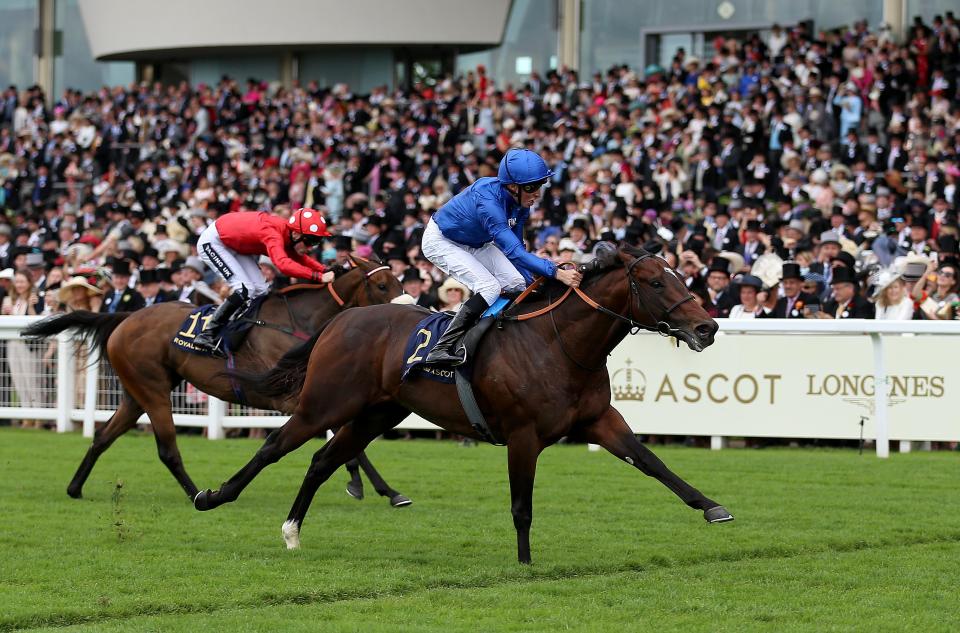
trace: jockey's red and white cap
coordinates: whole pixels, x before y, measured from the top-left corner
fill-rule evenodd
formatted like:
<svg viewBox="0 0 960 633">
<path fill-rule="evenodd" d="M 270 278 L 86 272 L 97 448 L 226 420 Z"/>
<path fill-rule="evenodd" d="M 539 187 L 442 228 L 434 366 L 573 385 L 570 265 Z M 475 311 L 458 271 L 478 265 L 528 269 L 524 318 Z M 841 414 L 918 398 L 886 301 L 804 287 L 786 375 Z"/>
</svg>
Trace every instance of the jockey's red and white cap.
<svg viewBox="0 0 960 633">
<path fill-rule="evenodd" d="M 328 229 L 325 221 L 320 212 L 311 208 L 300 208 L 289 218 L 289 227 L 291 231 L 296 231 L 304 235 L 309 235 L 321 237 L 326 237 L 331 235 Z"/>
</svg>

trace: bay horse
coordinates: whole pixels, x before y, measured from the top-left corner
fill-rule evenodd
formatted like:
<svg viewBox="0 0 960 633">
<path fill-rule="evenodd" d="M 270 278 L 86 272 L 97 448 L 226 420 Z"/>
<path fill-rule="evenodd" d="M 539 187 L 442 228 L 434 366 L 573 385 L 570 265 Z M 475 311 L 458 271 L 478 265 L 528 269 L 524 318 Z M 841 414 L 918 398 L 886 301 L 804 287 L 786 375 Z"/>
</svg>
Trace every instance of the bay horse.
<svg viewBox="0 0 960 633">
<path fill-rule="evenodd" d="M 639 441 L 611 402 L 610 380 L 605 358 L 629 332 L 645 328 L 676 337 L 697 352 L 712 344 L 718 326 L 697 303 L 677 274 L 660 257 L 624 244 L 601 251 L 593 261 L 580 267 L 585 281 L 574 297 L 569 289 L 559 300 L 554 298 L 562 286 L 548 281 L 544 296 L 529 305 L 548 304 L 531 313 L 540 316 L 490 329 L 473 359 L 473 386 L 477 401 L 492 434 L 506 444 L 513 515 L 519 563 L 531 563 L 529 538 L 535 471 L 539 452 L 565 436 L 598 444 L 622 460 L 658 480 L 712 524 L 732 520 L 731 513 L 680 478 Z M 292 351 L 271 371 L 261 376 L 237 376 L 247 384 L 262 383 L 281 392 L 298 383 L 304 384 L 293 416 L 280 428 L 271 433 L 252 460 L 216 491 L 202 491 L 193 502 L 198 510 L 208 510 L 237 499 L 242 490 L 262 469 L 328 429 L 339 429 L 332 440 L 315 454 L 282 530 L 288 549 L 299 547 L 301 525 L 318 487 L 343 463 L 357 454 L 375 437 L 399 424 L 411 411 L 454 433 L 479 438 L 459 402 L 455 385 L 436 384 L 421 375 L 401 382 L 405 343 L 426 312 L 413 306 L 383 305 L 352 310 L 338 315 L 319 336 L 303 369 L 304 348 Z M 515 318 L 523 304 L 509 310 L 505 318 Z"/>
<path fill-rule="evenodd" d="M 255 385 L 247 385 L 241 392 L 225 373 L 226 359 L 199 355 L 175 348 L 171 343 L 187 316 L 197 306 L 182 302 L 159 303 L 131 313 L 102 314 L 80 311 L 54 316 L 31 325 L 23 332 L 24 337 L 47 338 L 71 329 L 94 342 L 116 371 L 123 388 L 122 401 L 106 425 L 98 429 L 90 447 L 67 489 L 69 496 L 80 499 L 83 486 L 98 459 L 116 439 L 133 428 L 143 412 L 147 413 L 154 432 L 160 460 L 170 471 L 192 501 L 198 490 L 186 471 L 177 445 L 170 396 L 176 386 L 186 380 L 203 392 L 229 402 L 246 404 L 257 408 L 292 413 L 297 392 L 265 394 Z M 324 325 L 339 312 L 348 308 L 388 302 L 402 294 L 402 287 L 386 265 L 360 258 L 351 258 L 353 267 L 329 284 L 300 284 L 276 291 L 264 301 L 256 318 L 261 324 L 253 327 L 234 357 L 235 366 L 256 372 L 268 369 L 287 351 L 305 339 L 315 338 Z M 362 453 L 348 467 L 352 478 L 347 492 L 360 499 L 362 488 L 358 466 L 364 469 L 378 493 L 387 497 L 394 507 L 409 505 L 410 501 L 387 484 Z"/>
</svg>

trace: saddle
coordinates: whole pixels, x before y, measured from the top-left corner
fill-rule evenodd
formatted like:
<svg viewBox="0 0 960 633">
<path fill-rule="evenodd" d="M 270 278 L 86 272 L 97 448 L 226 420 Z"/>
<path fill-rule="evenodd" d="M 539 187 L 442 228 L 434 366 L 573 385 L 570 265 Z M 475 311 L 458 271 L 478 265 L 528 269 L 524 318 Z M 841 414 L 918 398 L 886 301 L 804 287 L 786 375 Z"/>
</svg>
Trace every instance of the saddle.
<svg viewBox="0 0 960 633">
<path fill-rule="evenodd" d="M 401 380 L 405 381 L 411 376 L 422 376 L 431 380 L 448 384 L 456 384 L 459 397 L 469 420 L 474 429 L 485 441 L 497 445 L 502 445 L 501 441 L 492 433 L 476 401 L 472 387 L 473 360 L 483 338 L 493 324 L 497 322 L 499 315 L 513 302 L 511 297 L 500 297 L 482 316 L 480 320 L 455 344 L 455 349 L 465 353 L 466 363 L 456 366 L 424 365 L 423 362 L 454 316 L 452 312 L 431 313 L 420 321 L 407 341 L 404 354 L 404 364 Z"/>
<path fill-rule="evenodd" d="M 228 357 L 236 353 L 254 325 L 263 325 L 257 318 L 261 307 L 268 295 L 264 295 L 248 301 L 224 326 L 217 347 L 220 354 Z M 204 356 L 214 355 L 193 345 L 192 341 L 206 325 L 216 308 L 217 304 L 207 304 L 194 309 L 187 316 L 176 334 L 170 342 L 173 346 L 184 351 Z"/>
</svg>

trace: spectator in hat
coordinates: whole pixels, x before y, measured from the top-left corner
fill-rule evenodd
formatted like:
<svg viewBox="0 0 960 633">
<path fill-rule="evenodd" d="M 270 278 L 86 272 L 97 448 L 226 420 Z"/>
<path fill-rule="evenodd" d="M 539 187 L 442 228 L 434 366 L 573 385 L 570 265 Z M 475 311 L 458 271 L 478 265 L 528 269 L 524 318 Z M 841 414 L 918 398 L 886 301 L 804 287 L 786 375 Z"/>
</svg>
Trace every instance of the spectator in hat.
<svg viewBox="0 0 960 633">
<path fill-rule="evenodd" d="M 914 217 L 910 224 L 909 235 L 900 242 L 897 248 L 896 255 L 902 256 L 912 252 L 928 256 L 933 251 L 927 241 L 928 237 L 928 228 L 926 223 L 922 217 Z"/>
<path fill-rule="evenodd" d="M 708 296 L 711 303 L 704 308 L 712 318 L 725 318 L 729 316 L 731 310 L 737 303 L 737 298 L 729 292 L 730 280 L 730 261 L 720 256 L 715 256 L 711 261 L 708 269 L 706 282 Z"/>
<path fill-rule="evenodd" d="M 804 305 L 820 303 L 818 298 L 802 292 L 803 277 L 799 263 L 793 262 L 784 262 L 782 268 L 781 295 L 772 314 L 772 318 L 804 318 L 803 309 Z"/>
<path fill-rule="evenodd" d="M 742 320 L 753 319 L 757 317 L 758 313 L 762 312 L 762 308 L 758 301 L 758 295 L 762 289 L 764 283 L 758 277 L 748 274 L 740 277 L 739 284 L 739 303 L 730 310 L 729 319 Z"/>
<path fill-rule="evenodd" d="M 367 244 L 378 259 L 383 260 L 385 255 L 383 250 L 384 232 L 384 219 L 376 215 L 374 215 L 368 218 L 364 226 L 368 236 Z"/>
<path fill-rule="evenodd" d="M 913 300 L 907 295 L 901 273 L 894 270 L 885 270 L 880 273 L 875 291 L 875 314 L 877 320 L 910 320 L 914 318 L 915 309 Z"/>
<path fill-rule="evenodd" d="M 437 300 L 423 291 L 424 280 L 420 277 L 420 271 L 413 267 L 408 267 L 404 272 L 402 276 L 401 281 L 404 293 L 411 296 L 415 301 L 416 305 L 433 310 L 437 308 Z"/>
<path fill-rule="evenodd" d="M 163 291 L 161 288 L 161 280 L 159 271 L 156 269 L 141 269 L 139 272 L 139 292 L 143 296 L 146 307 L 161 303 L 177 301 L 176 293 Z"/>
<path fill-rule="evenodd" d="M 455 311 L 459 309 L 460 305 L 468 299 L 470 295 L 469 289 L 464 285 L 449 276 L 440 286 L 437 293 L 440 304 L 440 309 L 444 311 Z"/>
<path fill-rule="evenodd" d="M 844 267 L 836 267 L 833 272 L 831 283 L 833 298 L 824 304 L 822 314 L 828 318 L 843 319 L 857 318 L 862 319 L 873 319 L 875 315 L 875 307 L 858 293 L 858 285 L 854 270 Z"/>
<path fill-rule="evenodd" d="M 721 251 L 731 251 L 736 250 L 739 246 L 739 238 L 737 234 L 736 227 L 730 222 L 730 214 L 726 207 L 721 205 L 718 208 L 715 219 L 716 225 L 713 238 L 711 243 L 716 250 Z"/>
<path fill-rule="evenodd" d="M 59 302 L 65 305 L 68 312 L 82 310 L 92 312 L 98 312 L 102 304 L 103 290 L 90 283 L 88 279 L 79 275 L 73 277 L 61 286 L 57 293 Z"/>
<path fill-rule="evenodd" d="M 338 235 L 333 238 L 333 243 L 336 254 L 336 263 L 342 265 L 349 261 L 349 256 L 353 249 L 353 240 L 350 236 L 344 235 Z"/>
<path fill-rule="evenodd" d="M 139 292 L 129 286 L 131 276 L 130 263 L 126 260 L 116 260 L 113 265 L 111 281 L 112 291 L 105 294 L 100 313 L 132 312 L 145 306 L 144 298 Z"/>
<path fill-rule="evenodd" d="M 219 304 L 222 300 L 219 294 L 204 282 L 205 268 L 203 261 L 198 257 L 190 255 L 180 267 L 177 300 L 200 306 L 215 303 Z"/>
<path fill-rule="evenodd" d="M 743 256 L 745 264 L 749 266 L 760 256 L 766 252 L 766 244 L 760 239 L 761 231 L 761 221 L 754 219 L 747 221 L 744 233 L 744 239 L 743 243 L 737 246 L 735 250 Z"/>
<path fill-rule="evenodd" d="M 404 272 L 411 266 L 404 254 L 398 251 L 393 251 L 388 254 L 386 258 L 386 264 L 390 266 L 392 274 L 396 277 L 398 281 L 402 280 Z"/>
</svg>

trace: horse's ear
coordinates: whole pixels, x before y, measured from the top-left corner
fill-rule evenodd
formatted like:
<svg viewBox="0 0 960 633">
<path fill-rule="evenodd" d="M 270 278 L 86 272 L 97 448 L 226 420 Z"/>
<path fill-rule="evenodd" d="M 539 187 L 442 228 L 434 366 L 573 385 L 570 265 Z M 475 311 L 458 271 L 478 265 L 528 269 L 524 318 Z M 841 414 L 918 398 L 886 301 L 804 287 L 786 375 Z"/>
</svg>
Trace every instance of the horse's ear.
<svg viewBox="0 0 960 633">
<path fill-rule="evenodd" d="M 362 266 L 360 261 L 352 254 L 348 254 L 348 257 L 353 267 L 361 268 Z"/>
</svg>

